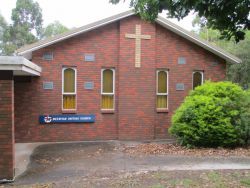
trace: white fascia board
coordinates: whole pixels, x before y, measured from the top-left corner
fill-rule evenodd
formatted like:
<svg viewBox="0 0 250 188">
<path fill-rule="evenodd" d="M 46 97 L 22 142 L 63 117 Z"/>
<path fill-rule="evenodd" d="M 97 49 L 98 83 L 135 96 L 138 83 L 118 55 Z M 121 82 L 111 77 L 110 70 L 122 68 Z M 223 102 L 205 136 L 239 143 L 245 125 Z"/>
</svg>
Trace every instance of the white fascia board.
<svg viewBox="0 0 250 188">
<path fill-rule="evenodd" d="M 22 71 L 29 74 L 29 75 L 40 76 L 41 71 L 42 73 L 42 68 L 26 59 L 24 57 L 18 56 L 0 56 L 0 70 L 7 70 L 18 71 Z"/>
<path fill-rule="evenodd" d="M 30 69 L 33 69 L 34 71 L 41 72 L 42 70 L 42 68 L 30 61 L 24 58 L 22 58 L 22 64 Z"/>
<path fill-rule="evenodd" d="M 22 66 L 22 71 L 27 73 L 31 75 L 38 76 L 40 76 L 40 72 L 37 71 L 28 67 L 24 66 Z"/>
<path fill-rule="evenodd" d="M 13 71 L 18 70 L 22 70 L 22 65 L 12 65 L 8 64 L 10 65 L 6 64 L 0 64 L 0 70 L 9 70 Z"/>
<path fill-rule="evenodd" d="M 18 65 L 1 65 L 0 63 L 0 70 L 4 70 L 17 71 L 21 71 L 25 73 L 25 75 L 40 76 L 40 72 L 39 72 L 35 70 L 20 64 Z"/>
</svg>

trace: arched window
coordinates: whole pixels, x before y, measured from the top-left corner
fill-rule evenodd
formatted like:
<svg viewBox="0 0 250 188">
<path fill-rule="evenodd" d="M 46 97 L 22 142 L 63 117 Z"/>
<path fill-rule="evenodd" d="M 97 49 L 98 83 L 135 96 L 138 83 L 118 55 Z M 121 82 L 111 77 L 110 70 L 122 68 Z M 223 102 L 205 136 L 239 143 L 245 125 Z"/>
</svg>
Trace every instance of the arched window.
<svg viewBox="0 0 250 188">
<path fill-rule="evenodd" d="M 63 109 L 68 110 L 75 110 L 76 108 L 76 69 L 72 68 L 63 68 L 63 86 L 62 90 L 63 98 Z"/>
<path fill-rule="evenodd" d="M 167 109 L 168 107 L 168 72 L 166 71 L 160 70 L 162 71 L 157 71 L 157 108 L 163 109 Z"/>
<path fill-rule="evenodd" d="M 103 69 L 102 72 L 102 81 L 101 85 L 102 85 L 101 91 L 102 97 L 102 101 L 101 108 L 104 109 L 114 109 L 114 84 L 115 82 L 114 69 Z"/>
<path fill-rule="evenodd" d="M 193 73 L 193 89 L 196 89 L 194 88 L 203 84 L 203 72 L 201 71 L 196 71 L 194 72 Z"/>
</svg>

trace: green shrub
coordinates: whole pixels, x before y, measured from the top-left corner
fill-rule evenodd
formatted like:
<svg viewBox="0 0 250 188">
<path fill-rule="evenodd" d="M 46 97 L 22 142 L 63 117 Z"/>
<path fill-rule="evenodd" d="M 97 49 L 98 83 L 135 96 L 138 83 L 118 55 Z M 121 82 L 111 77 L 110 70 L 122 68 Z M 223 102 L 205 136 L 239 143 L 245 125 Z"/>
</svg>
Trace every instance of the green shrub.
<svg viewBox="0 0 250 188">
<path fill-rule="evenodd" d="M 250 138 L 250 91 L 249 89 L 246 93 L 245 91 L 245 96 L 244 100 L 241 101 L 241 110 L 242 108 L 240 115 L 240 124 L 239 128 L 237 127 L 240 133 L 240 135 L 242 135 L 241 139 L 241 143 L 246 145 L 249 144 Z"/>
<path fill-rule="evenodd" d="M 198 87 L 187 96 L 184 102 L 176 111 L 172 118 L 172 125 L 169 130 L 170 133 L 177 137 L 177 140 L 183 145 L 191 147 L 195 146 L 200 147 L 234 147 L 241 144 L 245 144 L 249 138 L 249 122 L 250 114 L 249 107 L 250 101 L 249 92 L 244 91 L 237 85 L 230 82 L 220 82 L 214 83 L 209 81 Z"/>
</svg>

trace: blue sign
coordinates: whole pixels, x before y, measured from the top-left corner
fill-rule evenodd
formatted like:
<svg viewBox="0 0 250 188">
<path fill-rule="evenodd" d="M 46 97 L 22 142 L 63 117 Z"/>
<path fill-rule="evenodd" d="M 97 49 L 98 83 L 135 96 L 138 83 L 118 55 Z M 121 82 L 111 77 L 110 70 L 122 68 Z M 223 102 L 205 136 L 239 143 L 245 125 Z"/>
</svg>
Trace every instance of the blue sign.
<svg viewBox="0 0 250 188">
<path fill-rule="evenodd" d="M 92 114 L 88 115 L 80 115 L 68 114 L 66 115 L 41 115 L 39 116 L 39 120 L 40 124 L 44 124 L 61 123 L 84 123 L 88 122 L 91 123 L 95 122 L 95 115 Z"/>
</svg>

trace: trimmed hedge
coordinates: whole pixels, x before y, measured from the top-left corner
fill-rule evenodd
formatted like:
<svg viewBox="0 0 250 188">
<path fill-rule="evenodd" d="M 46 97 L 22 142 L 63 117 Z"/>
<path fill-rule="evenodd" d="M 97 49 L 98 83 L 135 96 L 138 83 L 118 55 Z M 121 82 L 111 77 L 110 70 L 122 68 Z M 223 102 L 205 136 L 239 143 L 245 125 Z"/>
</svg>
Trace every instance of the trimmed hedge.
<svg viewBox="0 0 250 188">
<path fill-rule="evenodd" d="M 206 83 L 198 87 L 187 96 L 184 102 L 176 111 L 172 118 L 172 125 L 169 130 L 170 134 L 176 136 L 180 144 L 190 147 L 233 147 L 247 143 L 249 138 L 250 122 L 250 93 L 243 90 L 237 85 L 230 82 L 217 82 L 215 83 L 208 81 Z"/>
</svg>

